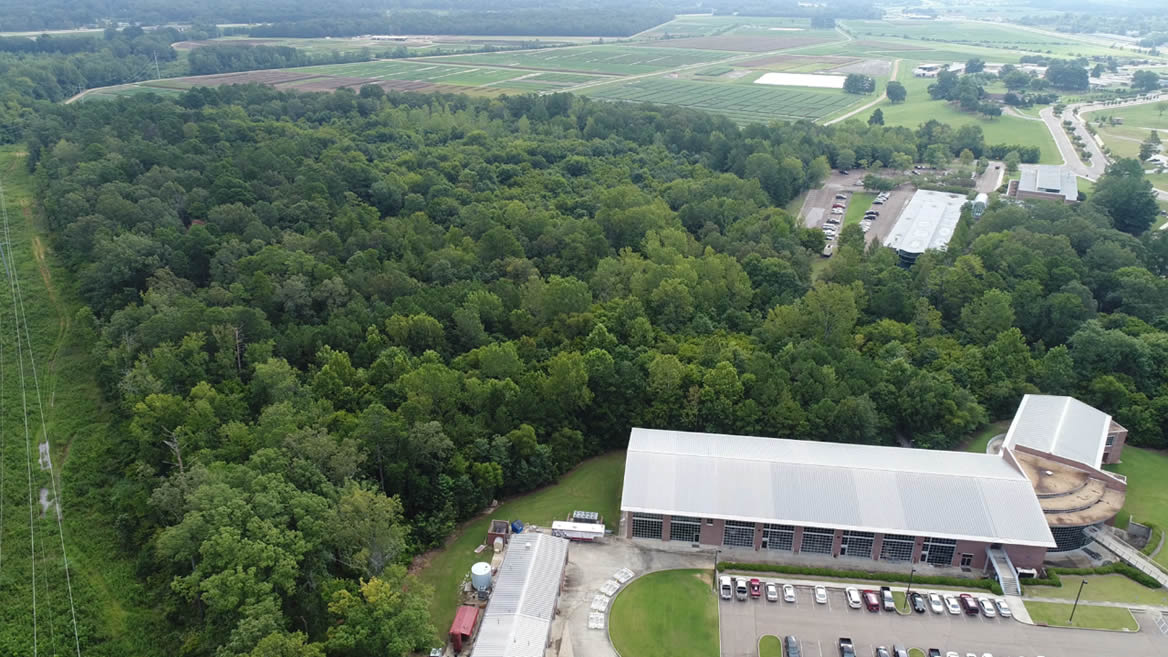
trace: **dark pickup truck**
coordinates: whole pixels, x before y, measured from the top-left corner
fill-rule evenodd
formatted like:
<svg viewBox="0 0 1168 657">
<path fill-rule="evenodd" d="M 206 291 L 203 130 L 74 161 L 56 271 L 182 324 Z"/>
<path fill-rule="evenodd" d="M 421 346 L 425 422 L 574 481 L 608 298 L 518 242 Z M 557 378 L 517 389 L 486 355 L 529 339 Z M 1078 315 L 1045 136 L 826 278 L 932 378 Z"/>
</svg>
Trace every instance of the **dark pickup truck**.
<svg viewBox="0 0 1168 657">
<path fill-rule="evenodd" d="M 842 637 L 839 640 L 839 647 L 840 657 L 856 657 L 854 646 L 850 638 Z"/>
</svg>

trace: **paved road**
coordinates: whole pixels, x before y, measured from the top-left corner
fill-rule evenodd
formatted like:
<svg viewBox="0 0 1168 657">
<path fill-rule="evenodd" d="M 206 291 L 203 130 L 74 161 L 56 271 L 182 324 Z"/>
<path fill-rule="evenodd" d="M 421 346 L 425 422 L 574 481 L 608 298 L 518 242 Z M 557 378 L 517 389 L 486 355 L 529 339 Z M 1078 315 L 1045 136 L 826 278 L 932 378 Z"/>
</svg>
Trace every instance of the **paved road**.
<svg viewBox="0 0 1168 657">
<path fill-rule="evenodd" d="M 1045 107 L 1040 112 L 1040 116 L 1051 134 L 1066 165 L 1077 175 L 1093 181 L 1101 176 L 1107 164 L 1107 159 L 1093 138 L 1086 130 L 1081 119 L 1068 107 L 1060 117 L 1054 115 L 1053 107 Z M 1063 128 L 1062 122 L 1065 118 L 1071 120 L 1075 131 L 1083 140 L 1092 156 L 1089 164 L 1083 162 L 1073 144 Z"/>
<path fill-rule="evenodd" d="M 872 655 L 876 645 L 891 647 L 896 644 L 925 649 L 936 647 L 943 652 L 950 650 L 1001 655 L 1042 655 L 1046 657 L 1082 657 L 1087 656 L 1162 657 L 1168 653 L 1168 638 L 1161 633 L 1147 614 L 1137 614 L 1143 630 L 1131 633 L 1109 632 L 1031 626 L 1011 619 L 942 615 L 932 613 L 907 615 L 885 612 L 875 613 L 847 608 L 842 589 L 829 589 L 829 604 L 815 605 L 809 589 L 798 590 L 798 603 L 754 601 L 719 601 L 722 657 L 755 657 L 758 637 L 767 634 L 781 635 L 794 634 L 801 640 L 804 657 L 836 657 L 839 636 L 848 636 L 854 641 L 858 655 Z"/>
</svg>

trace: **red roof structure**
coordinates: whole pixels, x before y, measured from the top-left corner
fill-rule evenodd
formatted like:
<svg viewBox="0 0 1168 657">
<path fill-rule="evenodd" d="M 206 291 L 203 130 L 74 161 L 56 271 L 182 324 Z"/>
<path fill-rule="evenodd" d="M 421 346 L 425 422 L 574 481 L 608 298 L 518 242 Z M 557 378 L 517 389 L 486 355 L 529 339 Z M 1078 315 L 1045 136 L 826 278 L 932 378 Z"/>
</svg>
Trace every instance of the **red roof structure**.
<svg viewBox="0 0 1168 657">
<path fill-rule="evenodd" d="M 449 631 L 450 639 L 453 645 L 455 652 L 461 652 L 463 640 L 471 638 L 478 618 L 480 609 L 477 607 L 465 605 L 459 607 L 456 614 Z"/>
</svg>

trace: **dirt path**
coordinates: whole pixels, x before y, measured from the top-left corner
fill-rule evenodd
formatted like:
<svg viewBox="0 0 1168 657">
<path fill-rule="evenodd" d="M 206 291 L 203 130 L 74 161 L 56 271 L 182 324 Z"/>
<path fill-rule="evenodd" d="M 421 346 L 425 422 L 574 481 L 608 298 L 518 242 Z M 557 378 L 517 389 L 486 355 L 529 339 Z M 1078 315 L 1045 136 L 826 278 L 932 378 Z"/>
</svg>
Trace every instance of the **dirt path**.
<svg viewBox="0 0 1168 657">
<path fill-rule="evenodd" d="M 825 125 L 830 125 L 847 119 L 865 111 L 879 104 L 887 98 L 886 91 L 877 98 L 871 102 L 864 105 L 841 116 L 826 122 Z M 892 72 L 889 78 L 890 81 L 895 81 L 897 78 L 899 66 L 902 60 L 897 58 L 893 64 Z"/>
</svg>

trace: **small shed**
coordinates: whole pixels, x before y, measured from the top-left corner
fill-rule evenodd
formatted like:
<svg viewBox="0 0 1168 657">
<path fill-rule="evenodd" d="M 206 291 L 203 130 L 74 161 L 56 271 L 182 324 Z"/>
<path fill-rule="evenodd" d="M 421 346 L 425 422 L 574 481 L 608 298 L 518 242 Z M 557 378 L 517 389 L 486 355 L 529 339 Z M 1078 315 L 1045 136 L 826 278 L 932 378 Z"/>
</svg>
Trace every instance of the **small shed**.
<svg viewBox="0 0 1168 657">
<path fill-rule="evenodd" d="M 493 545 L 496 538 L 501 538 L 504 544 L 509 541 L 511 530 L 511 526 L 510 521 L 498 519 L 493 519 L 488 532 L 486 543 L 488 546 Z"/>
<path fill-rule="evenodd" d="M 479 614 L 479 608 L 474 606 L 464 605 L 458 608 L 456 615 L 449 631 L 449 636 L 455 652 L 458 653 L 462 651 L 464 641 L 468 641 L 473 634 Z"/>
</svg>

